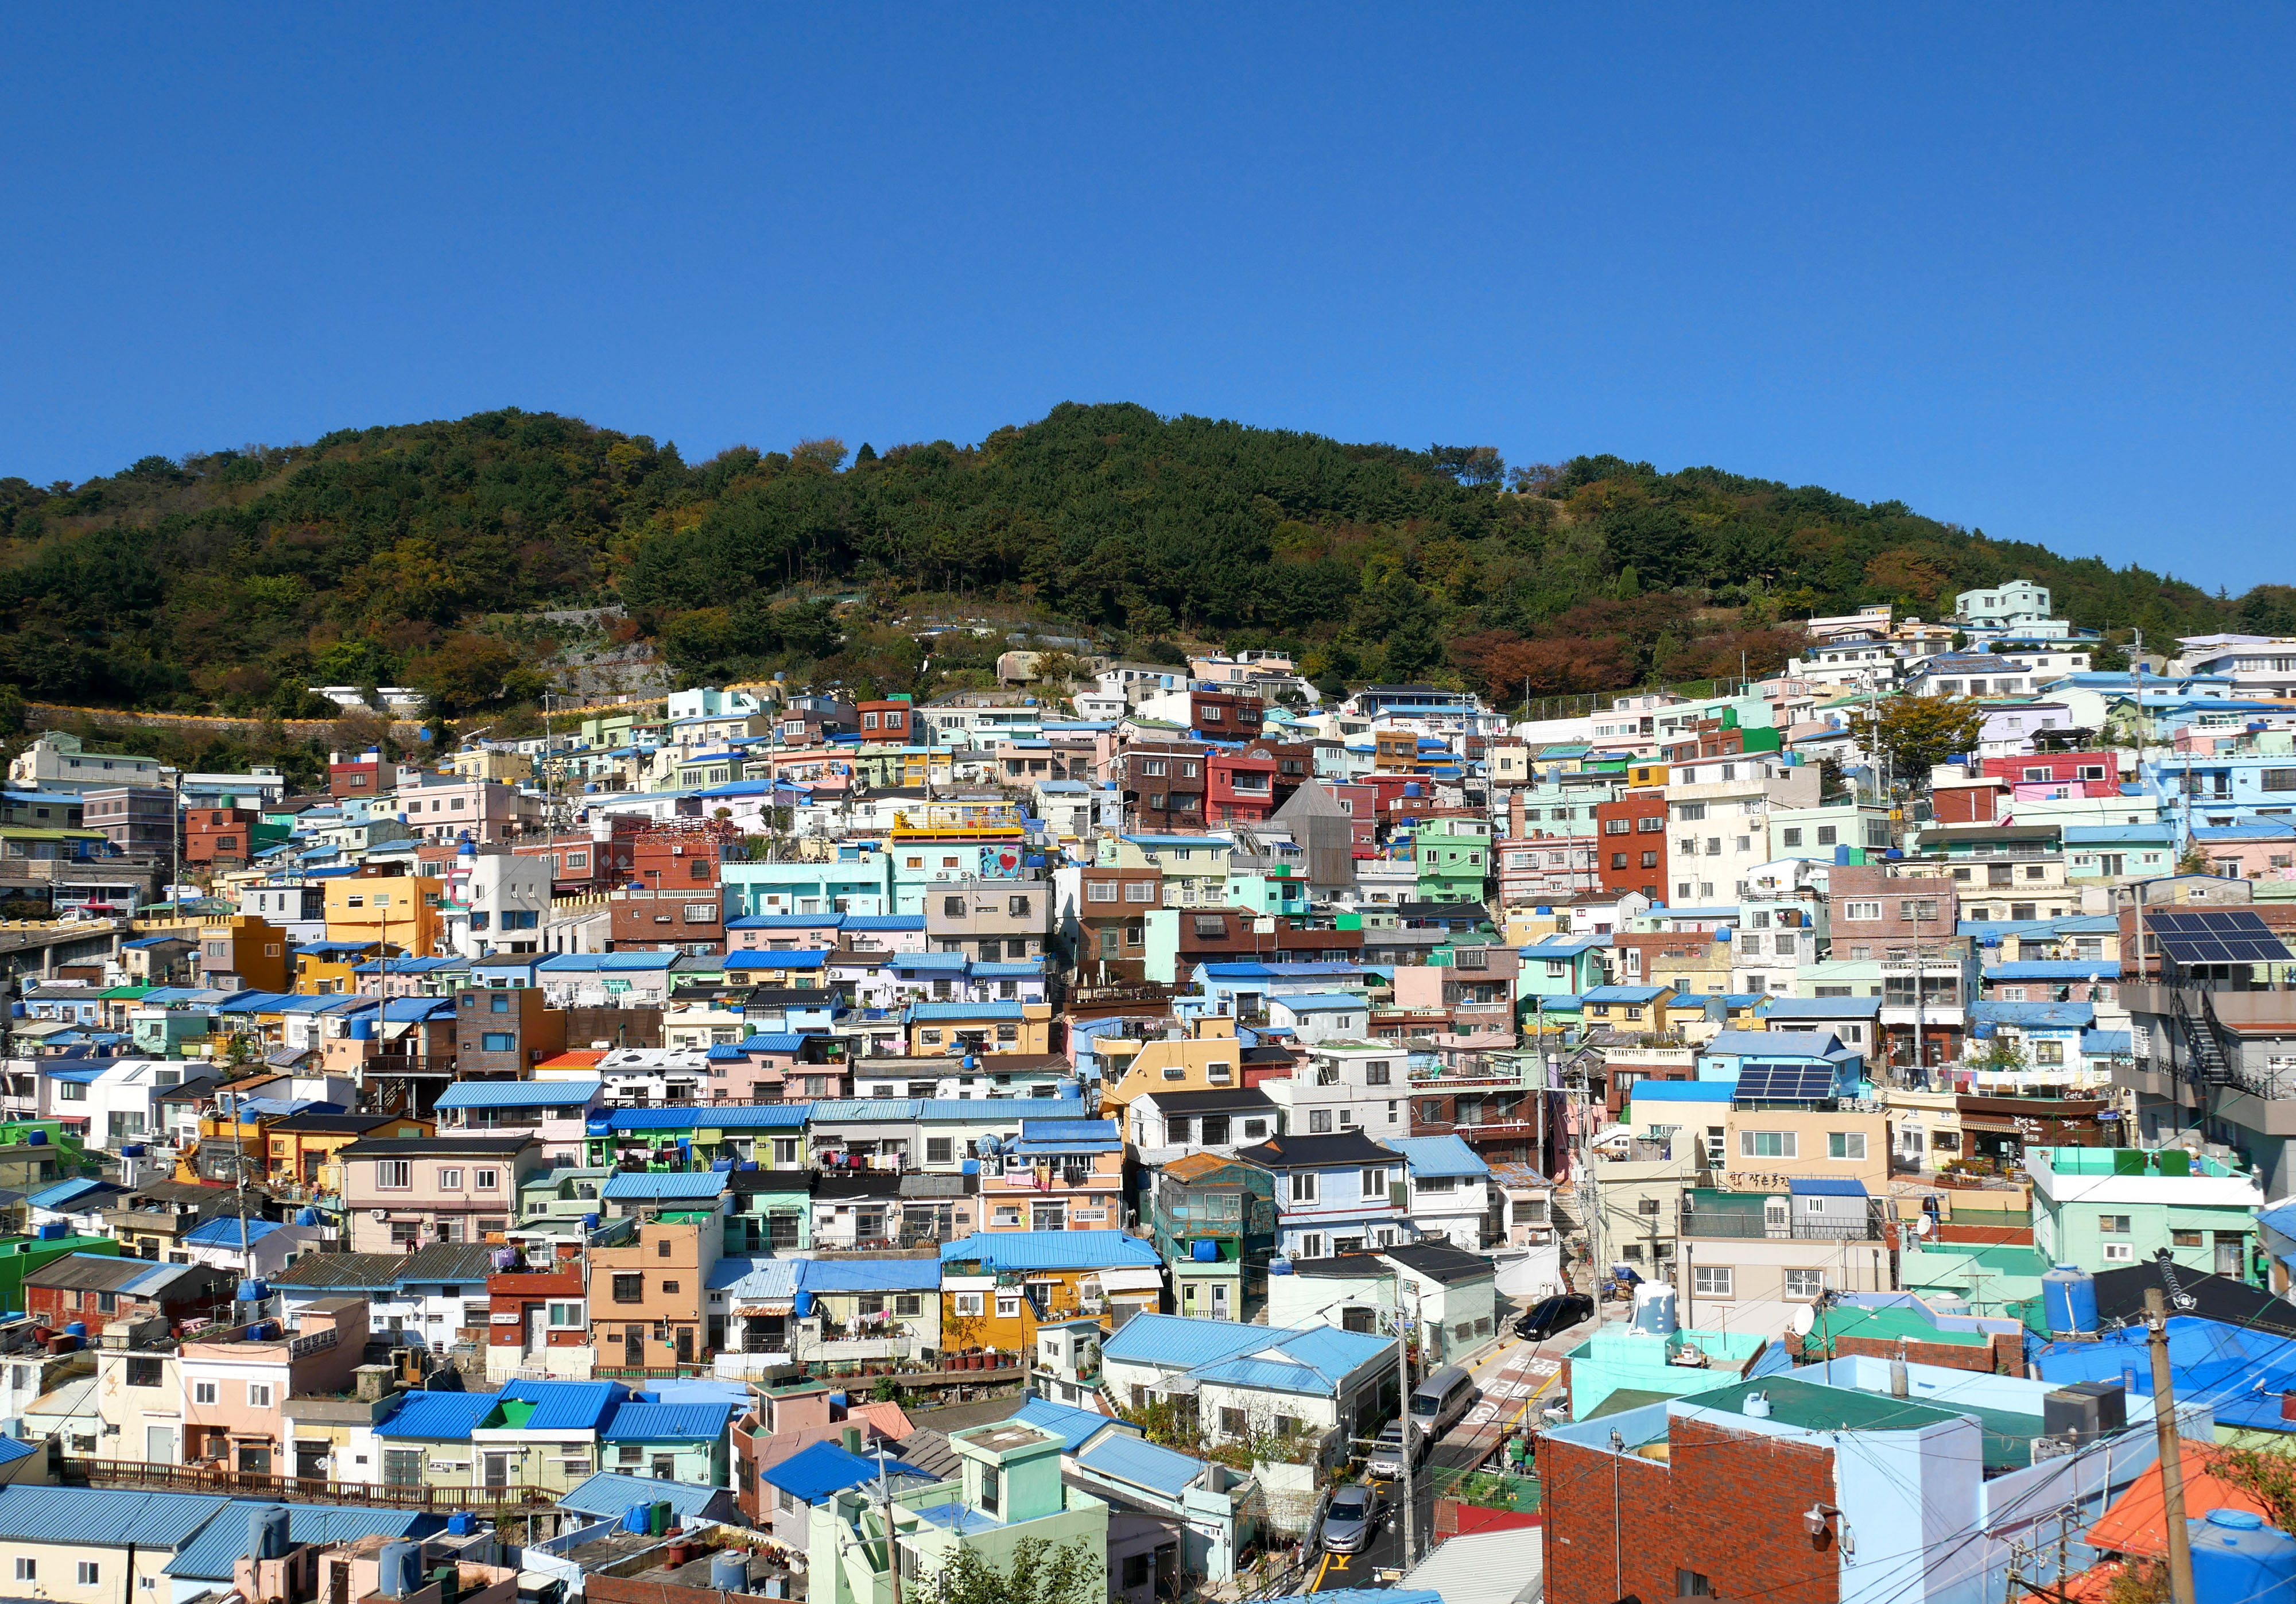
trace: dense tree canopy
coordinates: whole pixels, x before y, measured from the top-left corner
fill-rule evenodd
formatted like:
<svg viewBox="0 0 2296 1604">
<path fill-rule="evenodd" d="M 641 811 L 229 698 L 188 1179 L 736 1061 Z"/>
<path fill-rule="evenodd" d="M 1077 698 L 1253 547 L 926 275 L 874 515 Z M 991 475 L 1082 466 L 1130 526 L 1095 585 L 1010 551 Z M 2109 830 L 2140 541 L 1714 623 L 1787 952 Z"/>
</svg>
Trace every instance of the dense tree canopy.
<svg viewBox="0 0 2296 1604">
<path fill-rule="evenodd" d="M 1693 467 L 1672 473 L 1606 456 L 1509 470 L 1489 447 L 1360 445 L 1122 405 L 1069 406 L 967 447 L 938 440 L 852 454 L 835 440 L 804 440 L 786 453 L 738 448 L 689 465 L 674 447 L 550 415 L 503 411 L 448 422 L 335 432 L 306 446 L 143 459 L 118 474 L 72 487 L 0 478 L 0 680 L 37 699 L 292 716 L 312 712 L 308 684 L 414 682 L 450 712 L 520 701 L 545 684 L 554 640 L 521 614 L 617 602 L 679 672 L 733 678 L 781 666 L 888 685 L 929 670 L 891 631 L 901 599 L 923 591 L 996 600 L 1143 642 L 1181 635 L 1294 646 L 1319 680 L 1442 676 L 1516 698 L 1775 668 L 1795 647 L 1782 622 L 1882 600 L 1939 617 L 1958 590 L 2023 576 L 2046 583 L 2074 621 L 2167 637 L 2222 627 L 2296 630 L 2296 589 L 2275 583 L 2224 601 L 2161 575 L 1996 539 L 1879 504 Z M 840 591 L 868 599 L 834 611 L 824 597 Z"/>
</svg>

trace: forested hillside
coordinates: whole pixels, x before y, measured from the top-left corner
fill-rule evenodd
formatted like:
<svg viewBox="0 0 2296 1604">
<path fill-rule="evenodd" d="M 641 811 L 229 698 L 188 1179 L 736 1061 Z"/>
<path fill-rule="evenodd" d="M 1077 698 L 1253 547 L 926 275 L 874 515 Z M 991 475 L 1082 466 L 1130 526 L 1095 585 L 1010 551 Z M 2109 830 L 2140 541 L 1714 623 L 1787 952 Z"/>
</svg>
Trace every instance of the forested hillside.
<svg viewBox="0 0 2296 1604">
<path fill-rule="evenodd" d="M 619 637 L 651 640 L 678 672 L 731 678 L 788 668 L 797 679 L 924 693 L 968 670 L 962 657 L 928 663 L 903 616 L 973 603 L 1081 626 L 1135 652 L 1180 637 L 1294 646 L 1323 679 L 1449 678 L 1517 699 L 1735 670 L 1774 668 L 1793 640 L 1780 622 L 1886 600 L 1935 618 L 1957 590 L 2023 575 L 2050 585 L 2072 620 L 2151 638 L 2220 628 L 2296 629 L 2296 591 L 2276 584 L 2223 600 L 2161 575 L 2002 541 L 1879 504 L 1696 467 L 1669 474 L 1606 456 L 1509 470 L 1489 448 L 1365 446 L 1119 405 L 1069 406 L 967 447 L 943 441 L 849 453 L 835 440 L 686 463 L 674 446 L 551 415 L 503 411 L 448 422 L 339 432 L 305 446 L 144 460 L 79 486 L 0 478 L 0 679 L 35 699 L 191 712 L 311 713 L 308 684 L 413 683 L 451 713 L 528 703 L 548 682 L 565 633 L 532 618 L 540 609 L 619 605 Z"/>
</svg>

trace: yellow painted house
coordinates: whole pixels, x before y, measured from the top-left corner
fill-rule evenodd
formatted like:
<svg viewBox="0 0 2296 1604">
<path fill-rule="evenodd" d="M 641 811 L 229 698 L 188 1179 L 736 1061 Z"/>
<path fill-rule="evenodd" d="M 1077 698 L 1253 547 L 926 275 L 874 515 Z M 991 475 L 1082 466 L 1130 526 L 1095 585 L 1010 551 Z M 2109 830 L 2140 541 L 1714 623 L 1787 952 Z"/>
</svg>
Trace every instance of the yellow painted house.
<svg viewBox="0 0 2296 1604">
<path fill-rule="evenodd" d="M 910 1055 L 918 1057 L 943 1055 L 1046 1054 L 1049 1050 L 1053 1008 L 1049 1003 L 993 1000 L 974 1002 L 920 1002 L 910 1005 L 906 1023 Z"/>
<path fill-rule="evenodd" d="M 332 880 L 326 884 L 324 913 L 329 941 L 387 944 L 411 957 L 433 956 L 444 925 L 438 904 L 444 893 L 444 881 L 410 876 L 362 876 Z"/>
<path fill-rule="evenodd" d="M 1106 1063 L 1102 1096 L 1102 1114 L 1122 1119 L 1132 1099 L 1149 1092 L 1230 1089 L 1240 1085 L 1240 1044 L 1233 1016 L 1210 1016 L 1193 1020 L 1187 1036 L 1175 1040 L 1158 1038 L 1137 1040 L 1105 1036 L 1095 1039 L 1095 1050 Z"/>
</svg>

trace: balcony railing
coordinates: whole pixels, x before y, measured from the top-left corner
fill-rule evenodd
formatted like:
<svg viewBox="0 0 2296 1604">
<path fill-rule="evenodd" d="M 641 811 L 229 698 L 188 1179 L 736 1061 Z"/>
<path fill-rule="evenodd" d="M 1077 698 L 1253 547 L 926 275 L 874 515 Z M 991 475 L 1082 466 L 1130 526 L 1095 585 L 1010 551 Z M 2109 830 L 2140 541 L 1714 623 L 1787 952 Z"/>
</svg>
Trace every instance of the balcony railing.
<svg viewBox="0 0 2296 1604">
<path fill-rule="evenodd" d="M 1779 1216 L 1774 1213 L 1685 1209 L 1680 1213 L 1679 1233 L 1684 1237 L 1733 1239 L 1874 1241 L 1886 1240 L 1882 1221 L 1871 1216 L 1863 1220 L 1836 1220 L 1800 1215 Z"/>
</svg>

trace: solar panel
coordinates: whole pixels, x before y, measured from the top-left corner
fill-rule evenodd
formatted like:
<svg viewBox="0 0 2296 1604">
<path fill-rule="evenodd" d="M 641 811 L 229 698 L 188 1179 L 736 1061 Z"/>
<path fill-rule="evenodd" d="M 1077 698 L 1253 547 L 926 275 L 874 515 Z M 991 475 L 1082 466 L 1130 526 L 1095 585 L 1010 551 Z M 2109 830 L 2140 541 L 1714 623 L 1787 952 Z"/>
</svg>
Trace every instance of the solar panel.
<svg viewBox="0 0 2296 1604">
<path fill-rule="evenodd" d="M 1734 1094 L 1740 1099 L 1817 1101 L 1833 1095 L 1833 1073 L 1828 1065 L 1749 1064 L 1742 1066 Z"/>
<path fill-rule="evenodd" d="M 2252 910 L 2228 909 L 2176 912 L 2151 912 L 2146 915 L 2148 932 L 2155 938 L 2160 950 L 2180 966 L 2292 961 L 2291 953 L 2282 939 Z"/>
</svg>

